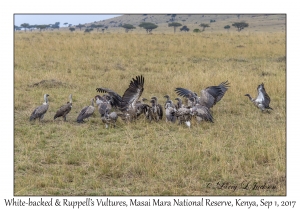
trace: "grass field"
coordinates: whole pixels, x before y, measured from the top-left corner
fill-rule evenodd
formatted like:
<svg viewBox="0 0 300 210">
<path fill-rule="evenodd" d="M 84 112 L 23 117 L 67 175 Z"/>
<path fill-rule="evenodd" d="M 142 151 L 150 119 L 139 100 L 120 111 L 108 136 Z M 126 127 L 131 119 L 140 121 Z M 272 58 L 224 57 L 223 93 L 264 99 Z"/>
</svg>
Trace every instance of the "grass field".
<svg viewBox="0 0 300 210">
<path fill-rule="evenodd" d="M 27 32 L 15 33 L 14 53 L 14 195 L 204 195 L 286 195 L 286 40 L 285 33 L 245 33 L 241 32 L 168 34 L 132 34 L 54 32 Z M 166 123 L 165 121 L 149 123 L 142 118 L 131 124 L 126 124 L 119 119 L 115 129 L 105 129 L 100 119 L 98 111 L 85 124 L 77 124 L 76 119 L 79 112 L 97 93 L 95 89 L 99 87 L 107 87 L 122 95 L 132 78 L 142 74 L 145 78 L 143 97 L 157 96 L 161 104 L 165 103 L 164 95 L 169 94 L 173 100 L 177 97 L 174 88 L 183 87 L 199 93 L 201 89 L 229 80 L 231 86 L 221 101 L 212 108 L 215 122 L 197 124 L 193 121 L 190 131 L 186 126 Z M 263 82 L 271 100 L 270 106 L 274 109 L 270 114 L 262 113 L 244 95 L 248 93 L 256 97 L 256 87 Z M 44 122 L 29 122 L 30 113 L 43 102 L 43 96 L 47 92 L 49 96 L 50 107 L 44 118 Z M 73 94 L 73 106 L 66 123 L 62 119 L 52 120 L 59 107 L 67 102 L 69 94 Z"/>
</svg>

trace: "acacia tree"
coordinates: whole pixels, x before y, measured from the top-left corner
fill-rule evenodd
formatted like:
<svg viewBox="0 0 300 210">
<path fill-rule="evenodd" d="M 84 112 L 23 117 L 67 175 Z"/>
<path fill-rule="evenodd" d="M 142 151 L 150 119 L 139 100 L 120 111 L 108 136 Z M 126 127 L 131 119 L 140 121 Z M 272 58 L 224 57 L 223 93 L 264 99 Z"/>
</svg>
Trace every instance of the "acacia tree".
<svg viewBox="0 0 300 210">
<path fill-rule="evenodd" d="M 14 25 L 14 30 L 17 31 L 21 30 L 21 27 Z"/>
<path fill-rule="evenodd" d="M 227 29 L 228 32 L 230 28 L 230 25 L 226 25 L 225 27 L 224 25 L 224 29 Z"/>
<path fill-rule="evenodd" d="M 182 26 L 184 27 L 180 28 L 180 31 L 183 31 L 188 32 L 189 30 L 190 29 L 186 26 Z"/>
<path fill-rule="evenodd" d="M 51 25 L 51 28 L 54 29 L 58 29 L 59 31 L 60 26 L 60 22 L 56 22 L 55 24 Z"/>
<path fill-rule="evenodd" d="M 74 27 L 70 27 L 69 29 L 71 32 L 75 31 L 75 28 Z"/>
<path fill-rule="evenodd" d="M 141 27 L 145 29 L 147 33 L 149 33 L 154 29 L 158 27 L 157 25 L 149 22 L 144 22 L 140 24 L 139 27 Z"/>
<path fill-rule="evenodd" d="M 40 30 L 40 33 L 43 29 L 44 30 L 50 26 L 48 25 L 37 25 L 36 28 Z"/>
<path fill-rule="evenodd" d="M 249 24 L 243 21 L 241 22 L 236 22 L 231 25 L 235 27 L 236 27 L 239 32 L 243 29 L 249 26 Z"/>
<path fill-rule="evenodd" d="M 174 27 L 174 34 L 176 32 L 176 28 L 180 26 L 182 26 L 182 24 L 177 22 L 171 22 L 173 23 L 169 23 L 168 26 L 169 27 Z"/>
<path fill-rule="evenodd" d="M 205 29 L 206 28 L 211 26 L 209 24 L 205 24 L 203 23 L 199 25 L 204 29 L 201 31 L 204 31 Z"/>
<path fill-rule="evenodd" d="M 92 30 L 93 32 L 93 28 L 86 28 L 84 32 L 87 33 L 91 32 Z"/>
<path fill-rule="evenodd" d="M 86 27 L 85 25 L 81 24 L 77 25 L 76 24 L 76 28 L 79 28 L 81 32 L 81 28 Z"/>
<path fill-rule="evenodd" d="M 98 33 L 99 29 L 103 27 L 105 25 L 98 24 L 97 26 L 96 24 L 94 28 L 98 29 L 97 30 Z"/>
<path fill-rule="evenodd" d="M 121 27 L 125 28 L 125 32 L 128 33 L 128 31 L 136 28 L 137 27 L 132 26 L 134 25 L 128 24 L 123 24 Z"/>
<path fill-rule="evenodd" d="M 26 31 L 26 29 L 29 28 L 30 25 L 28 23 L 24 23 L 20 25 L 21 27 L 25 29 L 25 33 Z"/>
<path fill-rule="evenodd" d="M 31 31 L 35 28 L 36 28 L 36 25 L 29 25 L 28 29 Z"/>
</svg>

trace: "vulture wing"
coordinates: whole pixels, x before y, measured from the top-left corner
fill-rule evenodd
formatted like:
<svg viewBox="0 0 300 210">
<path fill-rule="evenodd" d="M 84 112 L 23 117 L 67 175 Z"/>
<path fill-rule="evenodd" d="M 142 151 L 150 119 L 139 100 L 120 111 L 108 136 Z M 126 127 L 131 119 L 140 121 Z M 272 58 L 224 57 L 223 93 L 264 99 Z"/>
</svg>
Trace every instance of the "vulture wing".
<svg viewBox="0 0 300 210">
<path fill-rule="evenodd" d="M 111 105 L 114 107 L 119 107 L 121 103 L 122 99 L 122 97 L 118 94 L 112 90 L 111 90 L 107 88 L 96 88 L 97 92 L 106 93 L 108 93 L 111 98 Z"/>
<path fill-rule="evenodd" d="M 134 106 L 137 101 L 142 94 L 144 89 L 144 78 L 141 74 L 141 76 L 136 76 L 136 79 L 133 78 L 129 86 L 125 92 L 122 98 L 121 106 L 120 106 L 123 111 L 129 108 L 129 106 L 135 107 Z"/>
</svg>

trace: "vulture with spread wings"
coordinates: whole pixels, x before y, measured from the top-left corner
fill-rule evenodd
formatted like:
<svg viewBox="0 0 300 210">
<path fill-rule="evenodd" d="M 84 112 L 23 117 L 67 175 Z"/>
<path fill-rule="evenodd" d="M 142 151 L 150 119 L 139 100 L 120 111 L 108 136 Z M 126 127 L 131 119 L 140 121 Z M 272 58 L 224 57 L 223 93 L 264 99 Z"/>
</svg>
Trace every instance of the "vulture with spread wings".
<svg viewBox="0 0 300 210">
<path fill-rule="evenodd" d="M 198 97 L 196 93 L 190 90 L 183 88 L 176 88 L 175 91 L 178 95 L 184 97 L 188 99 L 188 106 L 194 107 L 197 103 L 198 104 L 205 106 L 209 109 L 213 107 L 216 103 L 220 101 L 228 89 L 229 85 L 228 81 L 226 81 L 221 83 L 217 86 L 210 86 L 200 91 L 200 97 Z"/>
<path fill-rule="evenodd" d="M 248 96 L 251 102 L 253 102 L 254 105 L 262 111 L 266 110 L 268 111 L 269 109 L 273 110 L 269 105 L 271 100 L 269 96 L 266 92 L 264 87 L 264 83 L 263 83 L 259 85 L 258 84 L 257 90 L 258 94 L 256 98 L 253 98 L 249 95 L 251 94 L 245 94 L 245 96 Z"/>
<path fill-rule="evenodd" d="M 114 91 L 107 88 L 97 88 L 95 89 L 99 92 L 105 92 L 110 96 L 111 100 L 111 104 L 112 106 L 117 108 L 117 109 L 122 112 L 117 114 L 122 117 L 122 119 L 130 121 L 138 116 L 137 115 L 137 108 L 136 104 L 138 100 L 142 94 L 144 89 L 144 78 L 141 74 L 141 76 L 136 76 L 136 78 L 132 78 L 132 80 L 129 85 L 129 86 L 124 93 L 122 97 Z"/>
</svg>

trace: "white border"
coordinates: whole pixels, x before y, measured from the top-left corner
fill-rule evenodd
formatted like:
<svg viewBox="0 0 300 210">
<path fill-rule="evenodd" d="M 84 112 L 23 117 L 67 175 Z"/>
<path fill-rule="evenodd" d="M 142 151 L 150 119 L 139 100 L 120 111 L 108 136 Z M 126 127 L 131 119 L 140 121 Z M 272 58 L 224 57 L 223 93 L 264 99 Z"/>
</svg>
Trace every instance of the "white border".
<svg viewBox="0 0 300 210">
<path fill-rule="evenodd" d="M 255 0 L 249 1 L 224 1 L 220 0 L 208 1 L 159 1 L 155 0 L 149 1 L 109 1 L 105 2 L 101 1 L 86 1 L 77 3 L 73 1 L 60 1 L 54 0 L 46 3 L 43 1 L 18 1 L 20 0 L 1 3 L 1 40 L 1 59 L 2 63 L 1 68 L 1 109 L 2 113 L 1 128 L 2 134 L 0 150 L 1 178 L 0 184 L 1 188 L 0 203 L 1 209 L 9 208 L 4 205 L 4 198 L 13 198 L 13 110 L 13 13 L 63 13 L 67 12 L 72 13 L 103 13 L 107 14 L 140 13 L 210 13 L 287 13 L 287 19 L 287 107 L 287 197 L 212 197 L 212 199 L 219 200 L 233 200 L 236 198 L 244 198 L 250 200 L 270 199 L 271 200 L 297 200 L 296 209 L 300 206 L 299 196 L 296 195 L 300 188 L 298 179 L 299 175 L 299 139 L 296 138 L 296 130 L 299 129 L 298 114 L 297 108 L 299 107 L 298 96 L 298 81 L 300 69 L 297 60 L 299 57 L 299 39 L 298 26 L 299 14 L 297 10 L 297 4 L 280 1 L 259 1 Z M 83 200 L 83 197 L 67 197 L 71 200 Z M 120 197 L 120 199 L 129 199 L 129 197 Z M 161 199 L 170 199 L 173 197 L 164 197 Z M 141 199 L 147 199 L 147 197 L 137 197 Z M 54 197 L 62 199 L 64 197 Z"/>
</svg>

